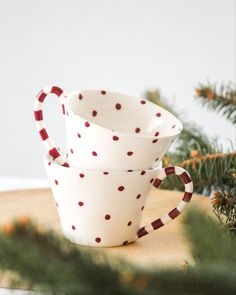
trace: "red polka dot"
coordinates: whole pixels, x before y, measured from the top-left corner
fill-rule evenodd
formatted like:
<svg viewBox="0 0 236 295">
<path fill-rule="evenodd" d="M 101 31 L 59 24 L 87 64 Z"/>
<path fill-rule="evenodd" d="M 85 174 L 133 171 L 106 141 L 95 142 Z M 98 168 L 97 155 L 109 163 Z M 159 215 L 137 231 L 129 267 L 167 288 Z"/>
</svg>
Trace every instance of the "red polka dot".
<svg viewBox="0 0 236 295">
<path fill-rule="evenodd" d="M 158 130 L 155 134 L 155 136 L 158 136 L 159 134 Z"/>
<path fill-rule="evenodd" d="M 84 203 L 80 201 L 81 202 L 78 202 L 79 207 L 80 206 L 83 206 L 84 204 Z"/>
<path fill-rule="evenodd" d="M 81 134 L 79 133 L 77 133 L 78 138 L 81 138 Z"/>
<path fill-rule="evenodd" d="M 81 173 L 78 175 L 82 178 L 84 178 L 86 176 L 82 173 Z"/>
<path fill-rule="evenodd" d="M 72 155 L 73 153 L 73 149 L 71 147 L 70 151 Z"/>
<path fill-rule="evenodd" d="M 160 117 L 161 115 L 161 113 L 159 112 L 155 114 L 157 115 L 155 116 Z"/>
<path fill-rule="evenodd" d="M 58 180 L 55 180 L 55 184 L 58 185 Z"/>
<path fill-rule="evenodd" d="M 141 208 L 142 212 L 144 210 L 144 206 L 142 206 Z"/>
<path fill-rule="evenodd" d="M 126 241 L 123 242 L 123 245 L 127 245 L 128 243 L 127 239 Z"/>
<path fill-rule="evenodd" d="M 85 127 L 90 127 L 90 124 L 87 120 L 85 123 Z"/>
<path fill-rule="evenodd" d="M 93 156 L 97 156 L 97 152 L 95 151 L 93 151 L 92 154 Z"/>
<path fill-rule="evenodd" d="M 83 99 L 83 95 L 81 94 L 80 93 L 78 97 L 80 101 L 81 100 Z"/>
<path fill-rule="evenodd" d="M 145 175 L 146 172 L 145 171 L 141 171 L 140 175 L 141 173 L 141 175 Z"/>
<path fill-rule="evenodd" d="M 97 116 L 97 111 L 95 110 L 93 110 L 92 115 L 93 117 Z"/>
<path fill-rule="evenodd" d="M 132 225 L 132 221 L 129 221 L 127 225 L 127 226 L 131 226 Z"/>
<path fill-rule="evenodd" d="M 77 228 L 73 225 L 71 226 L 72 230 L 75 230 Z"/>
<path fill-rule="evenodd" d="M 141 194 L 138 194 L 136 198 L 137 199 L 139 199 L 141 196 Z"/>
<path fill-rule="evenodd" d="M 172 129 L 175 128 L 176 125 L 174 125 L 173 124 Z"/>
<path fill-rule="evenodd" d="M 103 172 L 104 175 L 108 175 L 110 173 L 106 171 Z"/>
<path fill-rule="evenodd" d="M 51 164 L 51 162 L 48 162 L 48 166 L 52 165 Z"/>
<path fill-rule="evenodd" d="M 151 184 L 154 180 L 154 179 L 153 177 L 150 181 Z"/>
<path fill-rule="evenodd" d="M 119 139 L 119 137 L 117 136 L 113 136 L 112 138 L 114 141 L 118 141 Z"/>
<path fill-rule="evenodd" d="M 101 92 L 102 95 L 105 95 L 106 93 L 105 89 L 104 91 L 103 89 Z"/>
<path fill-rule="evenodd" d="M 106 214 L 105 217 L 106 220 L 110 220 L 111 218 L 112 217 L 108 214 Z"/>
<path fill-rule="evenodd" d="M 141 130 L 138 126 L 135 130 L 136 133 L 140 133 Z"/>
<path fill-rule="evenodd" d="M 118 189 L 119 191 L 123 191 L 125 189 L 124 186 L 119 186 Z"/>
<path fill-rule="evenodd" d="M 101 238 L 100 237 L 96 237 L 95 241 L 98 243 L 100 243 L 101 242 Z"/>
<path fill-rule="evenodd" d="M 120 103 L 117 103 L 115 106 L 116 109 L 119 110 L 120 110 L 122 106 L 121 105 Z"/>
<path fill-rule="evenodd" d="M 141 100 L 140 103 L 142 104 L 146 104 L 146 101 L 145 100 Z"/>
<path fill-rule="evenodd" d="M 128 156 L 132 156 L 133 154 L 133 152 L 132 151 L 128 151 L 127 154 Z"/>
<path fill-rule="evenodd" d="M 154 143 L 155 143 L 159 140 L 157 139 L 155 139 L 151 142 Z"/>
</svg>

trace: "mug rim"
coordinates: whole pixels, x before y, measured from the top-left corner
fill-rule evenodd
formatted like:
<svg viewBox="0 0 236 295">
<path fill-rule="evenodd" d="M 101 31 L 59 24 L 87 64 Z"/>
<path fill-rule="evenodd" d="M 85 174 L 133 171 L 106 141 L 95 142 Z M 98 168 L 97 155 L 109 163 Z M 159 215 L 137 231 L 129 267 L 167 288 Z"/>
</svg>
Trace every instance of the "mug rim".
<svg viewBox="0 0 236 295">
<path fill-rule="evenodd" d="M 72 115 L 77 116 L 86 121 L 90 121 L 88 122 L 92 125 L 94 125 L 98 128 L 111 132 L 112 134 L 115 133 L 124 136 L 130 136 L 138 138 L 152 139 L 156 139 L 156 138 L 160 139 L 165 138 L 174 138 L 176 137 L 182 132 L 183 128 L 183 124 L 174 114 L 162 107 L 153 103 L 153 102 L 143 99 L 144 100 L 145 100 L 147 104 L 152 106 L 153 108 L 158 107 L 158 110 L 161 110 L 173 117 L 180 126 L 180 127 L 177 132 L 171 135 L 164 136 L 162 135 L 158 136 L 152 135 L 139 135 L 139 134 L 113 130 L 109 128 L 105 127 L 102 126 L 90 120 L 88 120 L 79 114 L 76 114 L 71 108 L 69 104 L 69 102 L 66 102 L 68 109 L 69 113 L 74 114 Z M 78 95 L 83 93 L 84 92 L 100 92 L 102 91 L 97 89 L 89 90 L 85 89 L 85 90 L 76 91 L 70 92 L 70 93 L 66 95 L 66 99 L 71 99 L 72 96 Z M 123 93 L 110 91 L 106 90 L 107 93 L 114 94 L 119 96 L 119 95 L 131 97 L 133 99 L 138 99 L 134 96 L 128 95 Z"/>
<path fill-rule="evenodd" d="M 44 163 L 46 166 L 53 166 L 57 168 L 58 169 L 65 169 L 73 171 L 82 173 L 83 172 L 87 174 L 98 174 L 103 175 L 105 171 L 106 172 L 113 175 L 118 174 L 140 174 L 142 171 L 149 172 L 157 171 L 163 168 L 162 165 L 162 161 L 160 161 L 158 165 L 156 167 L 147 169 L 133 170 L 110 170 L 106 169 L 102 170 L 92 170 L 81 168 L 68 167 L 64 166 L 61 165 L 56 162 L 49 153 L 46 153 L 43 158 Z M 64 155 L 63 151 L 62 154 Z"/>
</svg>

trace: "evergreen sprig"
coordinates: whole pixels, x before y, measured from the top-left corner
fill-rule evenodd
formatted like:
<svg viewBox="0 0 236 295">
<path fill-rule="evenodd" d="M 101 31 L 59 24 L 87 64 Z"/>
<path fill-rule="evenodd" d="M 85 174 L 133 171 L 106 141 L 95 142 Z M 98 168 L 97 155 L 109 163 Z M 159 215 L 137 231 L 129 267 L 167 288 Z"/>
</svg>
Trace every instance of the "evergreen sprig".
<svg viewBox="0 0 236 295">
<path fill-rule="evenodd" d="M 16 273 L 20 279 L 17 281 L 14 276 L 14 287 L 23 285 L 51 294 L 66 294 L 70 295 L 79 294 L 109 294 L 110 284 L 115 291 L 116 289 L 116 294 L 125 294 L 120 282 L 118 271 L 112 268 L 107 258 L 93 251 L 84 253 L 78 250 L 74 245 L 49 231 L 43 232 L 38 231 L 37 226 L 30 220 L 26 223 L 17 220 L 10 224 L 4 225 L 0 237 L 0 269 L 10 271 Z"/>
<path fill-rule="evenodd" d="M 173 153 L 169 153 L 167 154 L 173 164 L 181 162 L 187 159 L 191 159 L 193 156 L 200 155 L 204 156 L 207 155 L 217 153 L 221 151 L 220 147 L 218 147 L 216 143 L 207 136 L 200 127 L 193 124 L 185 123 L 184 126 L 184 130 L 180 134 L 177 140 L 175 149 Z"/>
<path fill-rule="evenodd" d="M 223 83 L 218 87 L 217 88 L 217 84 L 213 84 L 209 82 L 206 84 L 199 84 L 197 88 L 196 89 L 196 97 L 199 98 L 203 105 L 207 107 L 209 110 L 213 110 L 220 113 L 226 118 L 234 124 L 236 124 L 236 86 L 232 83 L 231 82 L 227 84 Z"/>
<path fill-rule="evenodd" d="M 208 194 L 217 187 L 224 185 L 231 184 L 234 177 L 233 175 L 236 168 L 236 152 L 226 153 L 220 153 L 210 154 L 203 156 L 196 151 L 192 151 L 192 158 L 176 163 L 176 165 L 182 167 L 187 170 L 190 174 L 192 178 L 194 185 L 194 191 L 198 193 L 203 193 Z M 162 188 L 176 189 L 183 190 L 183 185 L 179 178 L 172 176 L 162 184 Z M 164 164 L 166 166 L 170 165 L 169 161 L 172 161 L 166 156 Z"/>
<path fill-rule="evenodd" d="M 220 222 L 221 224 L 225 225 L 229 232 L 236 235 L 236 174 L 235 174 L 232 179 L 232 183 L 229 185 L 223 185 L 219 187 L 218 188 L 214 193 L 214 196 L 212 201 L 213 205 L 213 211 Z"/>
<path fill-rule="evenodd" d="M 166 154 L 163 159 L 163 166 L 173 165 L 177 165 L 182 167 L 189 171 L 194 183 L 194 190 L 199 193 L 209 194 L 213 190 L 222 185 L 230 185 L 231 183 L 230 171 L 228 170 L 235 168 L 235 153 L 231 152 L 223 153 L 222 148 L 217 145 L 217 140 L 209 138 L 201 128 L 190 122 L 185 122 L 184 118 L 181 118 L 181 114 L 176 113 L 174 106 L 169 103 L 161 94 L 160 90 L 156 89 L 156 90 L 146 92 L 146 98 L 152 102 L 161 106 L 173 113 L 180 118 L 184 126 L 183 130 L 175 142 L 174 151 Z M 183 190 L 183 185 L 177 177 L 172 176 L 172 177 L 162 183 L 162 188 L 169 189 L 174 189 Z M 221 92 L 218 93 L 214 92 L 217 99 L 223 99 L 223 93 L 226 100 L 231 102 L 229 103 L 234 106 L 234 91 L 232 87 L 226 91 L 226 87 L 222 87 Z M 203 97 L 209 95 L 209 89 L 213 89 L 211 87 L 202 86 L 198 88 L 198 95 L 201 91 Z"/>
<path fill-rule="evenodd" d="M 216 140 L 211 139 L 200 127 L 193 123 L 186 122 L 180 112 L 180 114 L 176 112 L 176 108 L 170 103 L 168 101 L 165 97 L 163 97 L 159 89 L 156 89 L 152 91 L 147 91 L 145 94 L 146 99 L 164 108 L 173 114 L 183 122 L 184 128 L 176 140 L 175 145 L 175 149 L 173 153 L 168 153 L 168 156 L 171 160 L 173 164 L 190 158 L 193 150 L 197 150 L 201 155 L 206 155 L 212 153 L 220 152 L 220 148 L 216 145 Z"/>
<path fill-rule="evenodd" d="M 195 260 L 195 266 L 188 266 L 184 268 L 157 269 L 142 269 L 113 257 L 109 257 L 92 249 L 83 250 L 49 231 L 43 232 L 38 230 L 37 226 L 30 221 L 24 222 L 18 220 L 13 223 L 5 225 L 0 232 L 0 268 L 2 272 L 10 271 L 18 275 L 18 286 L 23 284 L 28 288 L 41 291 L 46 294 L 61 294 L 68 295 L 79 294 L 92 295 L 97 294 L 106 295 L 110 294 L 119 295 L 131 295 L 135 294 L 146 295 L 166 295 L 209 294 L 230 295 L 236 293 L 236 256 L 235 252 L 236 240 L 228 235 L 220 226 L 198 211 L 191 211 L 185 218 L 185 231 L 191 246 L 193 256 Z"/>
</svg>

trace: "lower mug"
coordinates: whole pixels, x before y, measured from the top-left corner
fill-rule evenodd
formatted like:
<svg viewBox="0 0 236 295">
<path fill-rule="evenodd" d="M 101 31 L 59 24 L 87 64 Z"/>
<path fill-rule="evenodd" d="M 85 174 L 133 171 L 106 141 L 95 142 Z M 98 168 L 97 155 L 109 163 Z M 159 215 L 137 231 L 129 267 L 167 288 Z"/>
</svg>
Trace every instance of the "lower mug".
<svg viewBox="0 0 236 295">
<path fill-rule="evenodd" d="M 136 171 L 97 171 L 85 170 L 77 168 L 71 168 L 58 165 L 48 154 L 44 159 L 45 166 L 51 185 L 58 211 L 63 232 L 66 238 L 72 242 L 81 245 L 99 247 L 108 247 L 125 245 L 134 241 L 162 227 L 170 221 L 175 219 L 184 209 L 191 199 L 193 188 L 191 177 L 183 168 L 175 166 L 163 168 L 159 166 L 152 169 Z M 178 175 L 182 180 L 185 187 L 185 191 L 182 198 L 177 206 L 163 216 L 144 226 L 140 226 L 144 207 L 147 199 L 148 194 L 153 186 L 157 188 L 168 175 Z"/>
</svg>

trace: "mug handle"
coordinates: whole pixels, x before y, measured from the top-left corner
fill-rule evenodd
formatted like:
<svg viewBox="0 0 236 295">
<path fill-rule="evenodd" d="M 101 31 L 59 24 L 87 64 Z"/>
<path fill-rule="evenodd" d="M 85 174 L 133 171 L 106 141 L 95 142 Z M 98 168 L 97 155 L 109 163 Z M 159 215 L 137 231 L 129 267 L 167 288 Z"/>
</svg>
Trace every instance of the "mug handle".
<svg viewBox="0 0 236 295">
<path fill-rule="evenodd" d="M 176 166 L 172 166 L 170 167 L 162 168 L 158 176 L 153 183 L 154 188 L 158 188 L 163 180 L 168 176 L 171 175 L 176 175 L 180 177 L 184 183 L 185 189 L 182 199 L 178 205 L 168 213 L 148 224 L 140 228 L 137 232 L 137 238 L 140 238 L 151 233 L 151 232 L 160 228 L 169 222 L 175 219 L 184 209 L 191 199 L 193 190 L 193 185 L 192 180 L 190 176 L 186 170 L 180 167 Z"/>
<path fill-rule="evenodd" d="M 47 132 L 43 117 L 43 103 L 45 99 L 48 95 L 52 93 L 57 95 L 61 104 L 62 108 L 63 115 L 65 115 L 65 106 L 63 102 L 66 96 L 65 95 L 62 89 L 56 86 L 49 86 L 51 87 L 46 87 L 41 90 L 38 94 L 35 102 L 34 109 L 34 116 L 36 124 L 37 129 L 45 147 L 46 147 L 47 151 L 53 158 L 58 164 L 67 167 L 69 167 L 67 160 L 62 155 L 59 150 L 54 144 Z"/>
</svg>

